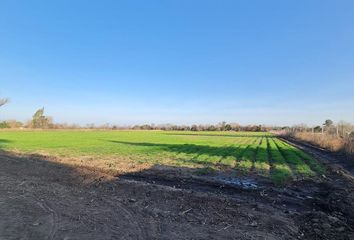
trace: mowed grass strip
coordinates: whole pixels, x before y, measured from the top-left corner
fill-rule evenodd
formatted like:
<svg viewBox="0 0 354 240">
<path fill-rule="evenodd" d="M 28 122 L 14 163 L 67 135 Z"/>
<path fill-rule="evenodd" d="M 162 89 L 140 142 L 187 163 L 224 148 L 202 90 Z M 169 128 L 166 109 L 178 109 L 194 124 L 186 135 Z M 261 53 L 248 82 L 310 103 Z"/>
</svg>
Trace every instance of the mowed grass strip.
<svg viewBox="0 0 354 240">
<path fill-rule="evenodd" d="M 309 155 L 301 150 L 283 141 L 284 145 L 286 146 L 306 163 L 311 169 L 313 171 L 319 174 L 323 174 L 325 171 L 325 169 L 322 164 L 319 163 L 319 162 Z"/>
<path fill-rule="evenodd" d="M 233 168 L 236 166 L 237 158 L 239 158 L 245 150 L 245 148 L 255 139 L 252 137 L 240 137 L 242 138 L 238 138 L 226 149 L 225 149 L 224 153 L 223 153 L 219 163 L 223 165 L 228 166 Z"/>
<path fill-rule="evenodd" d="M 276 139 L 275 142 L 278 147 L 280 151 L 284 156 L 287 163 L 293 168 L 297 175 L 304 177 L 314 176 L 315 174 L 307 164 L 295 153 L 291 147 L 279 139 Z"/>
<path fill-rule="evenodd" d="M 291 169 L 288 165 L 283 156 L 280 152 L 273 138 L 267 138 L 268 142 L 268 149 L 270 157 L 270 161 L 272 164 L 270 174 L 271 172 L 271 179 L 275 182 L 280 184 L 285 182 L 288 181 L 293 178 L 293 174 Z"/>
<path fill-rule="evenodd" d="M 254 165 L 254 162 L 256 157 L 256 153 L 259 145 L 262 138 L 260 137 L 256 137 L 258 138 L 252 139 L 252 143 L 248 145 L 242 155 L 239 159 L 240 159 L 237 165 L 237 168 L 242 169 L 240 170 L 248 171 L 252 169 Z"/>
<path fill-rule="evenodd" d="M 263 174 L 268 175 L 269 173 L 270 167 L 268 153 L 268 144 L 266 136 L 261 139 L 261 143 L 258 147 L 257 153 L 256 156 L 256 160 L 254 166 L 255 170 L 260 173 Z"/>
<path fill-rule="evenodd" d="M 221 157 L 219 160 L 218 164 L 224 166 L 230 167 L 234 167 L 235 166 L 236 158 L 235 152 L 237 148 L 239 148 L 240 145 L 237 143 L 233 144 L 232 144 L 225 147 L 221 153 Z"/>
</svg>

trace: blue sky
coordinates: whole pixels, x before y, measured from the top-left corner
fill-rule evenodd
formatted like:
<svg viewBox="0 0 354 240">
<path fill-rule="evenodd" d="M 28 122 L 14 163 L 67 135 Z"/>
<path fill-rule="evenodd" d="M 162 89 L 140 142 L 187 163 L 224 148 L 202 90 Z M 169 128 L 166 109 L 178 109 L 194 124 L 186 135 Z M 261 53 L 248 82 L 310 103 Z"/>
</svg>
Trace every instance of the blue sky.
<svg viewBox="0 0 354 240">
<path fill-rule="evenodd" d="M 326 119 L 354 121 L 354 1 L 234 1 L 179 0 L 129 1 L 66 1 L 27 1 L 1 0 L 0 5 L 0 96 L 9 97 L 12 102 L 0 109 L 0 119 L 30 119 L 35 110 L 44 106 L 47 114 L 53 116 L 55 121 L 81 124 L 92 123 L 100 124 L 173 123 L 181 124 L 231 122 L 287 125 L 297 123 L 320 124 Z"/>
</svg>

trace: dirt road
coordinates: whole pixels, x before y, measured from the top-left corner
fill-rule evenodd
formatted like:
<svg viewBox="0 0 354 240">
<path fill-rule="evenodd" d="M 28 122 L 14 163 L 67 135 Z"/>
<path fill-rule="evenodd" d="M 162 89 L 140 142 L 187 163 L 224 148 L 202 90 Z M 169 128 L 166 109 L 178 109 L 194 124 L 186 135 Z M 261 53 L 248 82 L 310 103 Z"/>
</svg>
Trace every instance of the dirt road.
<svg viewBox="0 0 354 240">
<path fill-rule="evenodd" d="M 112 176 L 100 172 L 48 162 L 47 158 L 39 156 L 16 155 L 8 152 L 0 152 L 0 239 L 159 239 L 354 239 L 354 196 L 353 183 L 348 179 L 332 171 L 324 179 L 298 181 L 283 187 L 276 187 L 269 182 L 256 179 L 258 188 L 244 188 L 240 186 L 221 185 L 176 174 L 166 171 L 160 171 L 158 167 L 136 174 Z"/>
</svg>

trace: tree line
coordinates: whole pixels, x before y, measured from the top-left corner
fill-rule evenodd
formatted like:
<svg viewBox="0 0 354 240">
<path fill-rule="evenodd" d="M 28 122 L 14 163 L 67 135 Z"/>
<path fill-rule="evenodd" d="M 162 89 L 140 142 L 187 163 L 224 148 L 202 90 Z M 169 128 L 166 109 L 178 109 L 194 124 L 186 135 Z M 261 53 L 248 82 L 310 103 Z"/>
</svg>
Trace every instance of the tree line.
<svg viewBox="0 0 354 240">
<path fill-rule="evenodd" d="M 314 127 L 310 127 L 305 124 L 301 124 L 295 125 L 291 127 L 286 127 L 282 130 L 284 130 L 289 133 L 320 133 L 323 135 L 327 135 L 339 137 L 344 138 L 350 136 L 354 137 L 354 125 L 350 123 L 344 121 L 340 121 L 336 123 L 330 119 L 326 119 L 322 125 L 318 125 Z"/>
<path fill-rule="evenodd" d="M 0 122 L 0 128 L 22 128 L 45 129 L 93 129 L 130 130 L 155 130 L 178 131 L 250 131 L 257 132 L 266 131 L 270 129 L 266 127 L 261 125 L 250 125 L 242 126 L 236 123 L 228 123 L 224 121 L 214 125 L 212 124 L 186 125 L 164 124 L 146 124 L 130 126 L 121 126 L 108 124 L 97 125 L 93 124 L 89 124 L 82 126 L 75 124 L 58 123 L 54 123 L 53 118 L 45 115 L 45 111 L 44 107 L 39 109 L 33 114 L 32 119 L 24 123 L 19 121 L 13 120 L 9 120 Z M 0 99 L 0 106 L 5 104 L 9 101 L 6 99 Z"/>
<path fill-rule="evenodd" d="M 17 128 L 52 129 L 102 129 L 109 130 L 107 129 L 116 130 L 155 130 L 178 131 L 250 131 L 254 132 L 273 131 L 284 131 L 288 133 L 303 132 L 322 133 L 328 135 L 335 135 L 338 137 L 345 137 L 349 135 L 354 135 L 354 127 L 352 124 L 341 121 L 335 124 L 332 120 L 328 119 L 321 125 L 313 127 L 309 127 L 305 124 L 300 124 L 289 127 L 290 126 L 285 126 L 281 127 L 277 126 L 268 126 L 252 124 L 250 125 L 241 125 L 237 123 L 228 123 L 224 121 L 217 124 L 199 124 L 187 125 L 165 124 L 145 124 L 130 126 L 123 126 L 108 124 L 108 123 L 99 125 L 89 124 L 82 126 L 76 124 L 58 123 L 54 123 L 53 118 L 49 116 L 45 115 L 45 111 L 44 107 L 39 109 L 33 114 L 32 119 L 24 123 L 16 120 L 9 120 L 0 122 L 0 128 Z M 8 103 L 9 99 L 3 98 L 0 101 L 0 107 Z"/>
<path fill-rule="evenodd" d="M 136 125 L 132 127 L 132 129 L 139 130 L 156 130 L 177 131 L 253 131 L 258 132 L 265 131 L 268 129 L 267 128 L 261 125 L 251 125 L 243 126 L 237 123 L 228 123 L 224 121 L 214 125 L 212 124 L 200 124 L 186 125 L 164 124 L 150 124 Z"/>
</svg>

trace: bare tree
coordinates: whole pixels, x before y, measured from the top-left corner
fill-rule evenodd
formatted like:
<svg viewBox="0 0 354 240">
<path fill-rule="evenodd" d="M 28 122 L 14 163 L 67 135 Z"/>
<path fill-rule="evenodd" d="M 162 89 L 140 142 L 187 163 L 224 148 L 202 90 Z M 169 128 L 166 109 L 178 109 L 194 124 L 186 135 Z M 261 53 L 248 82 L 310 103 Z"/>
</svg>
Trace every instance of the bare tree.
<svg viewBox="0 0 354 240">
<path fill-rule="evenodd" d="M 8 99 L 6 98 L 2 98 L 4 99 L 0 99 L 0 107 L 4 105 L 8 102 Z"/>
<path fill-rule="evenodd" d="M 9 100 L 6 98 L 2 98 L 4 99 L 0 99 L 0 106 L 2 106 L 6 104 L 6 102 L 7 104 Z"/>
</svg>

